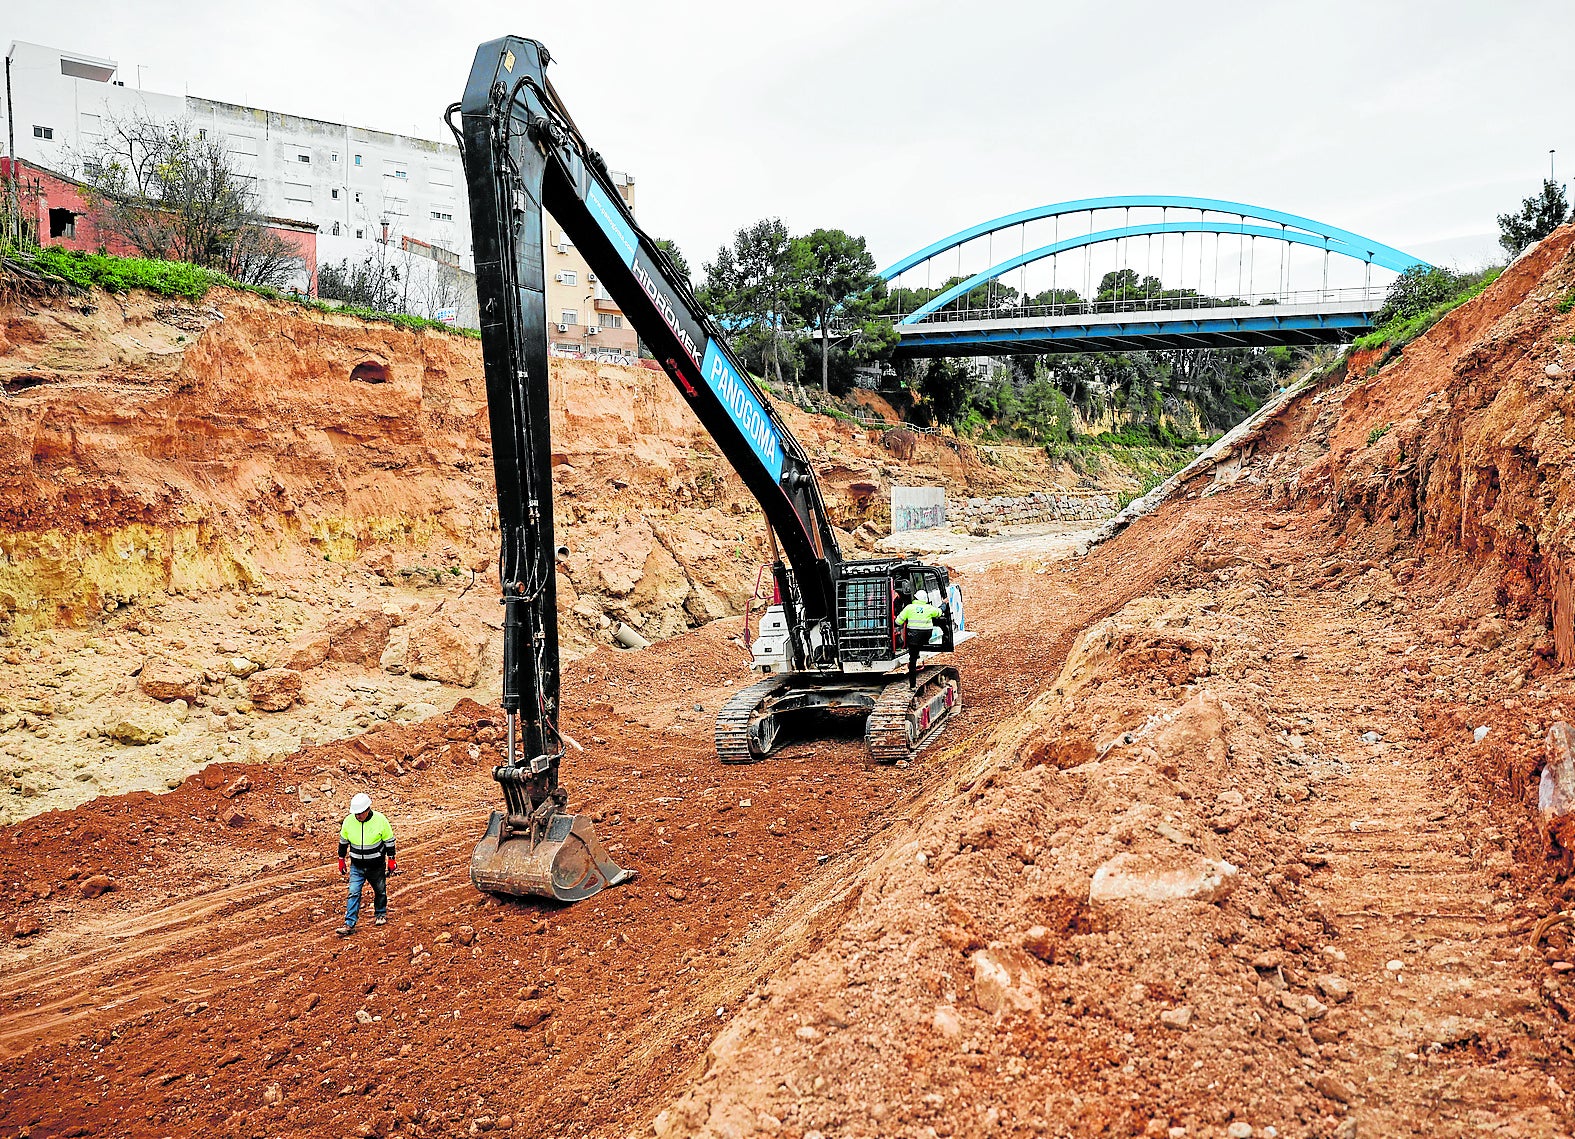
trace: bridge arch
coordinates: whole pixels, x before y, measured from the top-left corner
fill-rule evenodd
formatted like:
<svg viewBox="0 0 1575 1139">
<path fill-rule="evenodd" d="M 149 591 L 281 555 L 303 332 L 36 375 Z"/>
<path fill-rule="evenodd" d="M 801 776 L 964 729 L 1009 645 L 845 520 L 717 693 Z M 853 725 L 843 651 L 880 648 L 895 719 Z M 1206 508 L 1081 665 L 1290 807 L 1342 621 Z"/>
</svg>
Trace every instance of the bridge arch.
<svg viewBox="0 0 1575 1139">
<path fill-rule="evenodd" d="M 956 248 L 978 239 L 1036 221 L 1086 213 L 1089 217 L 1089 232 L 1052 242 L 995 263 L 946 290 L 900 321 L 904 325 L 916 324 L 959 297 L 1018 268 L 1073 250 L 1134 238 L 1194 233 L 1266 239 L 1314 249 L 1358 261 L 1398 273 L 1425 262 L 1396 248 L 1352 232 L 1294 214 L 1222 199 L 1163 195 L 1119 195 L 1058 202 L 1013 213 L 966 228 L 910 254 L 882 270 L 880 275 L 890 284 L 906 272 Z M 1098 211 L 1125 210 L 1129 223 L 1132 209 L 1160 210 L 1160 220 L 1094 230 L 1093 217 Z M 1172 210 L 1197 211 L 1197 219 L 1167 220 Z M 1233 221 L 1209 219 L 1210 214 L 1237 219 Z"/>
</svg>

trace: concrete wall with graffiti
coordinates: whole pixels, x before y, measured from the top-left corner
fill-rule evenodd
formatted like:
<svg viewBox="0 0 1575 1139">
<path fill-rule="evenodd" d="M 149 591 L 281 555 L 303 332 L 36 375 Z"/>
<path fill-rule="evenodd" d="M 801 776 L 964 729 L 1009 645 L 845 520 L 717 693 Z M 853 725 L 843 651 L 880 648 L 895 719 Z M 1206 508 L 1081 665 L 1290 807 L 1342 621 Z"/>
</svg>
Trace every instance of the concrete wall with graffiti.
<svg viewBox="0 0 1575 1139">
<path fill-rule="evenodd" d="M 892 533 L 941 527 L 946 522 L 946 495 L 943 487 L 909 487 L 893 486 L 891 490 L 891 507 Z"/>
</svg>

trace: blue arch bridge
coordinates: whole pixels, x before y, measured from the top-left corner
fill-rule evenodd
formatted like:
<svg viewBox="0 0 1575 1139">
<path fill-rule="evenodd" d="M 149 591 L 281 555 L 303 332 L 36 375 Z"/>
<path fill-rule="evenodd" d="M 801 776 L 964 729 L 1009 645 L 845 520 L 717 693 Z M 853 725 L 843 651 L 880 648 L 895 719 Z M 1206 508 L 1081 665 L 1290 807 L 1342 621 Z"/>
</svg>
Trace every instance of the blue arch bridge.
<svg viewBox="0 0 1575 1139">
<path fill-rule="evenodd" d="M 1426 262 L 1388 245 L 1305 217 L 1231 201 L 1183 196 L 1111 196 L 1054 203 L 982 222 L 928 245 L 880 272 L 897 300 L 898 355 L 922 357 L 1339 343 L 1368 332 L 1395 275 Z"/>
</svg>

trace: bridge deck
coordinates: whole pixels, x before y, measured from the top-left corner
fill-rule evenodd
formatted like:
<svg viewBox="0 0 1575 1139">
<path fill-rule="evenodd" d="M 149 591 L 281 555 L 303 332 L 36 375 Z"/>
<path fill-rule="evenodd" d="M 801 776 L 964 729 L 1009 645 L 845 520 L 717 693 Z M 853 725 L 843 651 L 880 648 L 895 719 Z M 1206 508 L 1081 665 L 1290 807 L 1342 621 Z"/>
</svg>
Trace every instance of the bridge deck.
<svg viewBox="0 0 1575 1139">
<path fill-rule="evenodd" d="M 1118 312 L 1075 312 L 1064 315 L 955 320 L 929 320 L 909 325 L 899 324 L 898 355 L 917 357 L 1125 351 L 1184 348 L 1233 348 L 1346 342 L 1371 330 L 1378 303 L 1372 300 L 1353 301 L 1348 299 L 1267 305 Z"/>
</svg>

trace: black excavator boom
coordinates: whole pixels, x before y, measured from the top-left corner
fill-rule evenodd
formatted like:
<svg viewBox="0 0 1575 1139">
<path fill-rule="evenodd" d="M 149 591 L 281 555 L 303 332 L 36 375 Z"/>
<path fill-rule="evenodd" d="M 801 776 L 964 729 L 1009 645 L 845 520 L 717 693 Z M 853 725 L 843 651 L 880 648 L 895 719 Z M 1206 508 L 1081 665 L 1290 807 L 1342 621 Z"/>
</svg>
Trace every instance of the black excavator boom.
<svg viewBox="0 0 1575 1139">
<path fill-rule="evenodd" d="M 782 631 L 777 656 L 798 691 L 843 677 L 838 605 L 847 603 L 848 570 L 868 576 L 868 563 L 845 563 L 808 456 L 695 298 L 686 279 L 634 221 L 601 158 L 585 141 L 545 75 L 550 53 L 537 41 L 507 36 L 479 47 L 461 102 L 449 109 L 449 121 L 462 150 L 470 209 L 485 374 L 499 506 L 501 602 L 504 608 L 503 708 L 508 722 L 503 759 L 494 769 L 507 809 L 495 813 L 472 861 L 472 879 L 481 890 L 578 900 L 633 876 L 612 862 L 586 816 L 570 814 L 558 774 L 566 742 L 558 727 L 560 676 L 555 587 L 556 541 L 553 522 L 543 210 L 556 219 L 761 506 L 782 555 L 773 568 Z M 891 623 L 898 579 L 887 573 L 880 588 L 886 641 L 876 654 L 889 665 L 897 649 Z M 926 699 L 933 703 L 944 684 L 931 684 Z M 951 621 L 947 615 L 945 648 L 951 648 Z M 956 689 L 954 668 L 942 679 Z M 793 708 L 818 704 L 801 697 Z"/>
</svg>

